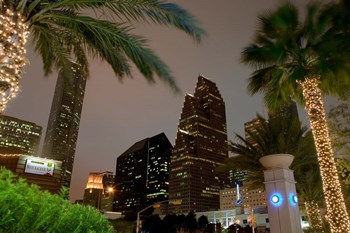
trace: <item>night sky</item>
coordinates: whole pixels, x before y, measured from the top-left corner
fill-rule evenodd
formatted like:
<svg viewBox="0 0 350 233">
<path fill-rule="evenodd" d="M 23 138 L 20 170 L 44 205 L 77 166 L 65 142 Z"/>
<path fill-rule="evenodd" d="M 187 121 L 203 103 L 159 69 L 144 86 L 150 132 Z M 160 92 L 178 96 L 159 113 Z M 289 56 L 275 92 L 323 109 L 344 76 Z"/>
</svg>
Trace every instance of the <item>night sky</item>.
<svg viewBox="0 0 350 233">
<path fill-rule="evenodd" d="M 87 84 L 81 120 L 70 195 L 72 201 L 82 198 L 89 172 L 98 171 L 115 171 L 117 157 L 137 141 L 164 132 L 173 144 L 175 140 L 177 127 L 186 93 L 193 93 L 199 73 L 215 82 L 226 104 L 226 110 L 228 138 L 233 141 L 233 132 L 243 134 L 243 123 L 255 117 L 257 113 L 264 114 L 262 101 L 260 96 L 249 96 L 246 90 L 247 79 L 253 70 L 239 62 L 242 49 L 251 41 L 257 25 L 257 15 L 278 5 L 280 1 L 274 0 L 175 0 L 173 2 L 190 11 L 198 20 L 207 33 L 201 44 L 197 44 L 189 37 L 176 29 L 144 24 L 135 25 L 135 33 L 143 35 L 149 40 L 149 44 L 168 65 L 176 78 L 177 83 L 183 92 L 177 95 L 166 85 L 162 81 L 154 85 L 149 85 L 137 70 L 133 70 L 133 79 L 126 79 L 121 82 L 115 77 L 109 66 L 97 60 L 91 60 L 90 65 L 91 74 Z M 44 78 L 40 56 L 34 52 L 29 42 L 27 48 L 30 65 L 26 66 L 21 85 L 21 91 L 15 99 L 11 101 L 4 114 L 26 120 L 31 121 L 43 127 L 41 145 L 44 139 L 56 81 L 57 73 Z M 291 1 L 302 8 L 306 4 L 303 0 Z M 305 113 L 303 109 L 299 109 L 300 118 L 305 120 Z"/>
</svg>

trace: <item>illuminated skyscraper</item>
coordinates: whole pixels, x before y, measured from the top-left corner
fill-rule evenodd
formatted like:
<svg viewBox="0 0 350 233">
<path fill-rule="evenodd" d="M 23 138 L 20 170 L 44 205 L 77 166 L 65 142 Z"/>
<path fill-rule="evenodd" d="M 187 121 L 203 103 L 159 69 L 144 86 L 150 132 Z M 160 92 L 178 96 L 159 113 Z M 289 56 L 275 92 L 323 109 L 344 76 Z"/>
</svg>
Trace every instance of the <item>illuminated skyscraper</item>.
<svg viewBox="0 0 350 233">
<path fill-rule="evenodd" d="M 77 141 L 81 114 L 86 84 L 86 76 L 82 70 L 81 70 L 79 65 L 72 63 L 71 67 L 62 69 L 58 76 L 53 100 L 46 133 L 44 144 L 42 157 L 50 158 L 55 160 L 62 161 L 61 185 L 68 187 L 70 186 Z"/>
<path fill-rule="evenodd" d="M 101 210 L 106 211 L 112 211 L 114 195 L 116 191 L 114 181 L 115 183 L 115 175 L 111 172 L 105 171 L 107 172 L 94 172 L 90 173 L 86 187 L 84 193 L 83 204 L 93 206 Z"/>
<path fill-rule="evenodd" d="M 228 175 L 224 173 L 219 173 L 214 170 L 217 166 L 223 164 L 228 157 L 228 151 L 226 121 L 225 104 L 221 96 L 215 83 L 199 75 L 194 95 L 187 94 L 185 99 L 178 127 L 177 137 L 175 143 L 170 165 L 169 195 L 171 200 L 182 200 L 181 205 L 169 206 L 171 212 L 183 213 L 214 210 L 219 209 L 219 191 L 228 181 Z"/>
<path fill-rule="evenodd" d="M 150 138 L 147 138 L 136 143 L 117 158 L 116 177 L 116 193 L 115 210 L 122 211 L 127 215 L 134 215 L 144 207 L 160 201 L 166 200 L 168 197 L 168 186 L 169 162 L 172 150 L 172 146 L 164 133 L 162 133 Z"/>
<path fill-rule="evenodd" d="M 39 146 L 42 129 L 42 127 L 31 122 L 26 121 L 16 118 L 10 116 L 0 115 L 0 153 L 4 154 L 8 153 L 32 155 L 37 155 L 38 151 L 38 146 Z"/>
</svg>

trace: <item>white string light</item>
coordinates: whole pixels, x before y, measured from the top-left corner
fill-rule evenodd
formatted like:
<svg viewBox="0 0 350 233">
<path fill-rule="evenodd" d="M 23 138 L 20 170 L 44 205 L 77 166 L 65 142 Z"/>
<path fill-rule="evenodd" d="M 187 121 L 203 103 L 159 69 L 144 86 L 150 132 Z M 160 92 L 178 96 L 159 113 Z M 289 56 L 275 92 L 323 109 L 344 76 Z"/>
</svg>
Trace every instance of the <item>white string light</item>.
<svg viewBox="0 0 350 233">
<path fill-rule="evenodd" d="M 14 97 L 18 93 L 19 87 L 19 82 L 24 67 L 28 60 L 25 57 L 26 51 L 24 47 L 26 43 L 29 32 L 27 24 L 24 22 L 24 18 L 18 13 L 15 13 L 8 9 L 2 14 L 0 16 L 1 25 L 0 23 L 0 115 L 4 110 L 8 101 Z"/>
<path fill-rule="evenodd" d="M 305 205 L 306 211 L 308 214 L 310 225 L 311 225 L 313 230 L 317 230 L 318 232 L 319 233 L 324 233 L 322 220 L 320 211 L 319 206 L 316 202 L 312 201 L 308 202 L 305 202 Z"/>
<path fill-rule="evenodd" d="M 332 233 L 339 233 L 350 232 L 350 220 L 346 208 L 343 194 L 342 193 L 337 170 L 329 136 L 328 126 L 326 121 L 325 110 L 323 103 L 321 91 L 318 86 L 320 82 L 318 76 L 307 78 L 302 82 L 298 82 L 302 89 L 305 102 L 305 106 L 310 120 L 311 127 L 315 142 L 323 185 L 323 193 L 324 193 L 327 210 L 327 214 L 329 217 L 329 221 Z"/>
</svg>

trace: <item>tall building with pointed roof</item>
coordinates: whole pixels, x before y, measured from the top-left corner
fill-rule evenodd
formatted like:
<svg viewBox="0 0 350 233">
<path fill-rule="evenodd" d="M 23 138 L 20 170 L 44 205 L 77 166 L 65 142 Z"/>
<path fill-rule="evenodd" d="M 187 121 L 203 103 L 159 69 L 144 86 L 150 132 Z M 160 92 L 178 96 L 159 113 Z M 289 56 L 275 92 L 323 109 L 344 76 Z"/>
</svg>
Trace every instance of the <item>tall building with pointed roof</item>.
<svg viewBox="0 0 350 233">
<path fill-rule="evenodd" d="M 43 148 L 42 157 L 48 158 L 60 161 L 62 161 L 61 181 L 61 185 L 68 187 L 70 186 L 77 142 L 82 108 L 87 78 L 84 72 L 77 63 L 71 63 L 71 66 L 61 69 L 58 76 L 53 100 L 52 104 Z"/>
<path fill-rule="evenodd" d="M 216 172 L 216 167 L 224 163 L 228 156 L 227 132 L 226 123 L 225 103 L 215 83 L 200 75 L 195 90 L 194 95 L 187 94 L 184 103 L 178 127 L 177 135 L 171 160 L 170 167 L 169 194 L 170 200 L 181 200 L 181 204 L 175 206 L 169 205 L 170 212 L 183 213 L 214 210 L 219 209 L 219 191 L 228 181 L 227 174 Z"/>
</svg>

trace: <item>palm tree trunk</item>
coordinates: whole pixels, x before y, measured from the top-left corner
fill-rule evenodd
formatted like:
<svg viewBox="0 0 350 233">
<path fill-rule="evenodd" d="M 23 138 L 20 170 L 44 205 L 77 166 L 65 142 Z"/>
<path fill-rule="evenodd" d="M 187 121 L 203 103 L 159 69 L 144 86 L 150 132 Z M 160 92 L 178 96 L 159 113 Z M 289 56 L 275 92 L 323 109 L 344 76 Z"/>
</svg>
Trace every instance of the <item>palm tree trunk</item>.
<svg viewBox="0 0 350 233">
<path fill-rule="evenodd" d="M 325 113 L 321 91 L 318 86 L 320 82 L 318 76 L 314 76 L 312 77 L 307 77 L 303 82 L 299 82 L 302 89 L 305 102 L 305 107 L 307 111 L 316 147 L 322 180 L 324 195 L 327 209 L 327 213 L 332 233 L 337 233 L 350 232 L 350 220 L 346 208 L 343 194 L 342 193 L 334 157 L 331 144 L 329 137 L 329 133 Z"/>
<path fill-rule="evenodd" d="M 319 208 L 318 204 L 315 202 L 311 201 L 309 202 L 305 202 L 305 206 L 306 210 L 310 225 L 311 225 L 312 229 L 320 233 L 324 233 L 323 224 Z"/>
<path fill-rule="evenodd" d="M 13 12 L 4 5 L 1 5 L 1 11 L 3 12 L 0 16 L 0 115 L 2 114 L 9 100 L 13 98 L 17 93 L 19 89 L 19 82 L 24 66 L 26 63 L 25 53 L 26 53 L 24 46 L 25 46 L 27 37 L 29 33 L 27 24 L 24 22 L 24 18 L 18 13 Z"/>
</svg>

